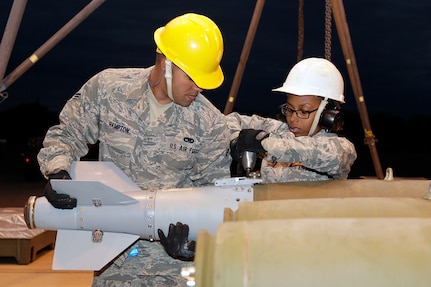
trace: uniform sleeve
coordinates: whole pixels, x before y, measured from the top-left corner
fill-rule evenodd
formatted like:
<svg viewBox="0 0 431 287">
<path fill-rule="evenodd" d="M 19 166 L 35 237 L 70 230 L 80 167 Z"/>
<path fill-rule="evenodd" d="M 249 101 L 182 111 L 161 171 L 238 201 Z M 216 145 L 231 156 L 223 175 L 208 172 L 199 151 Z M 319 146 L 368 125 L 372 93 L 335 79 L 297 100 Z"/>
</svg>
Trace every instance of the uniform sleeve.
<svg viewBox="0 0 431 287">
<path fill-rule="evenodd" d="M 78 160 L 83 156 L 87 154 L 89 149 L 87 143 L 92 144 L 96 143 L 98 132 L 98 120 L 99 108 L 97 95 L 99 87 L 98 80 L 98 75 L 96 75 L 82 86 L 80 90 L 68 100 L 59 115 L 59 124 L 50 127 L 47 132 L 43 142 L 43 146 L 38 154 L 38 160 L 42 174 L 46 177 L 49 174 L 58 172 L 60 170 L 65 170 L 69 172 L 72 161 Z"/>
<path fill-rule="evenodd" d="M 273 132 L 275 133 L 285 131 L 288 129 L 286 124 L 280 121 L 270 118 L 266 118 L 256 115 L 249 116 L 240 114 L 236 112 L 233 112 L 225 116 L 227 124 L 230 134 L 230 138 L 231 140 L 237 137 L 239 133 L 242 129 L 251 129 L 264 130 L 267 132 Z"/>
<path fill-rule="evenodd" d="M 207 123 L 210 128 L 204 132 L 203 139 L 203 143 L 197 159 L 197 163 L 195 173 L 191 178 L 196 186 L 208 185 L 213 183 L 218 179 L 228 177 L 230 177 L 230 172 L 231 158 L 229 150 L 229 132 L 227 128 L 224 115 L 220 111 L 211 121 Z"/>
<path fill-rule="evenodd" d="M 271 136 L 262 142 L 263 147 L 267 150 L 268 154 L 267 158 L 273 162 L 282 162 L 299 163 L 305 168 L 316 171 L 320 173 L 324 173 L 335 179 L 346 179 L 357 156 L 354 145 L 347 139 L 343 137 L 339 137 L 335 134 L 328 134 L 321 130 L 320 134 L 310 137 L 296 137 L 292 136 L 278 137 Z"/>
</svg>

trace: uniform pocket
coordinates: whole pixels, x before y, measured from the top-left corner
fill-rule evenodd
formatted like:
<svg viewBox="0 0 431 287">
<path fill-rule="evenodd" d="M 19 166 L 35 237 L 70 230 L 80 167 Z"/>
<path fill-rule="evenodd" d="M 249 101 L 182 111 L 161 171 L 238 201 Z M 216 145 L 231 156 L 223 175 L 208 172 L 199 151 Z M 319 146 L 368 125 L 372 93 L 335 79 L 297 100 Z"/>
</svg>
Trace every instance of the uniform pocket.
<svg viewBox="0 0 431 287">
<path fill-rule="evenodd" d="M 197 146 L 194 140 L 186 137 L 182 139 L 171 138 L 167 139 L 164 145 L 165 151 L 162 156 L 162 161 L 169 167 L 173 169 L 192 169 L 196 160 L 196 156 L 199 151 L 196 147 Z"/>
</svg>

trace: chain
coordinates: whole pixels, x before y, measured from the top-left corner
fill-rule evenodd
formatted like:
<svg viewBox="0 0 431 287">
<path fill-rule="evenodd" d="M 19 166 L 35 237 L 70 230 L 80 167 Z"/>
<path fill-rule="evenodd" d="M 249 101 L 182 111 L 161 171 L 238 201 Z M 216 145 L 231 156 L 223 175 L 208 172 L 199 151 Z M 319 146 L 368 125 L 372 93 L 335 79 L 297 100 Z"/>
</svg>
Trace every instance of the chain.
<svg viewBox="0 0 431 287">
<path fill-rule="evenodd" d="M 297 62 L 299 62 L 303 57 L 304 36 L 304 16 L 303 12 L 304 0 L 299 0 L 298 7 L 298 41 L 297 52 L 298 50 L 297 57 Z"/>
<path fill-rule="evenodd" d="M 325 0 L 325 59 L 331 61 L 331 45 L 332 23 L 332 15 L 331 0 Z"/>
</svg>

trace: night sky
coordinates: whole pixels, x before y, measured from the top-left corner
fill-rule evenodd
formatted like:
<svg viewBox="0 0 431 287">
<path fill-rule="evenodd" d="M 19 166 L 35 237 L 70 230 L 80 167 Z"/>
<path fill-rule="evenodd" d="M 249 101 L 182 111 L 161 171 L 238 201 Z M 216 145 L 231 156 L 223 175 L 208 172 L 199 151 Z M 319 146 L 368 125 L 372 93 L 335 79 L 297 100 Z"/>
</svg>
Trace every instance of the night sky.
<svg viewBox="0 0 431 287">
<path fill-rule="evenodd" d="M 154 64 L 154 50 L 153 31 L 174 17 L 187 12 L 195 12 L 207 15 L 217 23 L 223 33 L 225 48 L 224 56 L 221 64 L 225 74 L 225 81 L 219 89 L 203 92 L 220 110 L 224 110 L 256 2 L 228 0 L 208 1 L 197 0 L 181 1 L 147 1 L 124 0 L 120 1 L 105 1 L 100 7 L 25 73 L 6 89 L 10 97 L 0 104 L 0 112 L 28 103 L 37 103 L 53 112 L 58 112 L 67 100 L 90 76 L 108 67 L 146 67 Z M 344 2 L 344 6 L 367 109 L 370 116 L 381 120 L 383 115 L 388 114 L 406 119 L 419 116 L 431 117 L 431 19 L 431 1 L 427 0 L 349 0 Z M 298 35 L 298 1 L 274 0 L 266 1 L 233 110 L 243 113 L 258 113 L 264 115 L 273 115 L 277 106 L 285 101 L 285 97 L 270 90 L 281 85 L 290 69 L 296 63 Z M 82 9 L 89 1 L 59 1 L 40 0 L 28 1 L 5 75 L 10 73 Z M 304 1 L 304 57 L 324 56 L 325 1 Z M 346 103 L 343 107 L 344 111 L 356 113 L 357 109 L 335 24 L 333 23 L 331 59 L 341 71 L 345 79 L 345 91 Z M 0 5 L 0 24 L 4 30 L 13 0 L 1 0 Z M 382 123 L 371 122 L 372 126 Z"/>
<path fill-rule="evenodd" d="M 222 67 L 225 72 L 226 80 L 221 88 L 205 93 L 220 109 L 224 109 L 254 9 L 254 1 L 194 1 L 124 1 L 106 1 L 82 23 L 8 88 L 9 98 L 0 105 L 0 111 L 22 103 L 36 101 L 54 111 L 59 110 L 67 99 L 93 74 L 107 67 L 148 66 L 154 63 L 154 45 L 152 35 L 154 29 L 165 24 L 169 19 L 186 12 L 198 12 L 211 17 L 219 26 L 224 36 L 225 50 Z M 427 0 L 397 1 L 389 0 L 376 0 L 358 1 L 344 1 L 344 6 L 367 108 L 370 113 L 381 111 L 403 115 L 422 114 L 430 115 L 431 65 L 431 2 Z M 272 113 L 275 106 L 285 99 L 278 94 L 272 93 L 271 89 L 282 84 L 297 55 L 298 1 L 273 0 L 265 2 L 261 18 L 238 94 L 234 110 Z M 5 76 L 9 73 L 36 50 L 86 5 L 90 1 L 57 1 L 39 0 L 28 1 Z M 324 56 L 324 1 L 305 1 L 304 18 L 305 25 L 304 56 Z M 335 24 L 333 24 L 332 43 L 332 60 L 342 71 L 346 81 L 346 109 L 356 109 L 356 104 L 346 69 Z M 0 2 L 0 26 L 5 27 L 13 0 Z"/>
</svg>

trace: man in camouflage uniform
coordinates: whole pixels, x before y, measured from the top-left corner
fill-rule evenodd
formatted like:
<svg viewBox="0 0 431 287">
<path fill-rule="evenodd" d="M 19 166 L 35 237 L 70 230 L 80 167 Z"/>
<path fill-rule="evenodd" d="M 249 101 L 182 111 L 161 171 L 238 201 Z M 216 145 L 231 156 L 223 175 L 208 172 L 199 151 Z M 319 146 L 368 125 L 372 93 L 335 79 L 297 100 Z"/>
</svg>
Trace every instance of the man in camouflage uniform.
<svg viewBox="0 0 431 287">
<path fill-rule="evenodd" d="M 339 109 L 340 103 L 344 103 L 344 82 L 340 72 L 333 64 L 325 59 L 317 58 L 308 58 L 297 63 L 289 73 L 282 87 L 272 90 L 288 94 L 286 104 L 281 106 L 281 111 L 284 116 L 283 121 L 261 117 L 256 115 L 248 116 L 232 113 L 227 116 L 228 124 L 232 134 L 232 157 L 240 163 L 244 151 L 251 151 L 264 154 L 260 169 L 261 177 L 265 183 L 274 182 L 309 181 L 336 179 L 346 179 L 357 156 L 354 145 L 347 139 L 336 134 L 343 126 L 343 120 Z"/>
<path fill-rule="evenodd" d="M 213 184 L 216 179 L 230 176 L 229 132 L 223 114 L 200 93 L 205 89 L 216 89 L 225 80 L 220 65 L 223 53 L 223 38 L 216 24 L 206 16 L 190 13 L 175 18 L 155 31 L 154 38 L 157 47 L 155 65 L 148 68 L 107 69 L 90 78 L 65 105 L 60 114 L 60 123 L 48 130 L 38 157 L 41 172 L 48 179 L 69 179 L 70 164 L 88 153 L 88 144 L 99 143 L 99 160 L 113 162 L 142 189 L 181 188 Z M 128 252 L 95 278 L 94 286 L 117 286 L 182 286 L 185 281 L 179 281 L 181 267 L 190 263 L 169 257 L 159 242 L 141 241 L 137 243 L 135 257 Z M 47 199 L 55 208 L 70 209 L 76 207 L 76 199 L 55 192 L 48 181 L 44 191 Z M 175 251 L 169 255 L 179 258 L 185 253 Z"/>
</svg>

